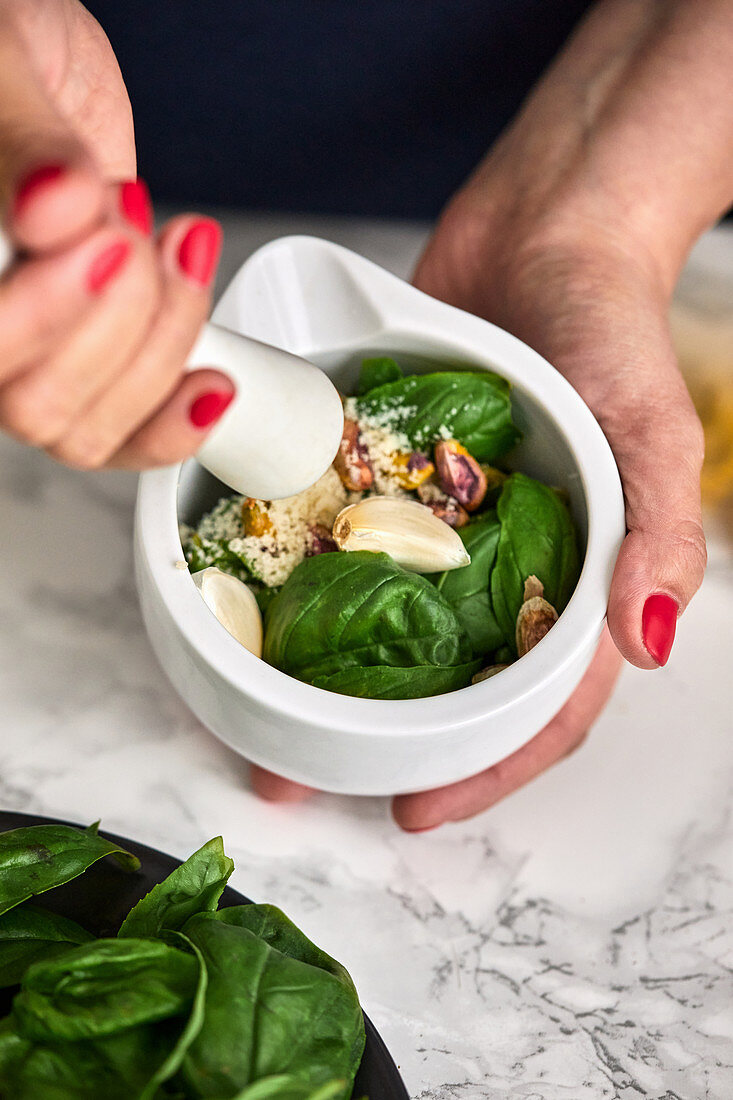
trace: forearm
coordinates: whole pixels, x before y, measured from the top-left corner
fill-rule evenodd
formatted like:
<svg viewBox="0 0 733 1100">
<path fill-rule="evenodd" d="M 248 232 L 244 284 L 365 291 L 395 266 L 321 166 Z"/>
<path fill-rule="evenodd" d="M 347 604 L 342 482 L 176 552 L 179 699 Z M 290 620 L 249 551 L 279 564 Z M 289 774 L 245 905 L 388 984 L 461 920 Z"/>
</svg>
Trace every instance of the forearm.
<svg viewBox="0 0 733 1100">
<path fill-rule="evenodd" d="M 603 0 L 591 12 L 525 104 L 519 116 L 471 178 L 456 200 L 462 216 L 475 223 L 490 221 L 492 237 L 500 226 L 513 225 L 512 237 L 523 234 L 545 245 L 577 238 L 578 244 L 591 243 L 597 235 L 619 247 L 645 250 L 670 290 L 685 256 L 696 237 L 725 211 L 733 199 L 733 3 L 721 0 Z"/>
</svg>

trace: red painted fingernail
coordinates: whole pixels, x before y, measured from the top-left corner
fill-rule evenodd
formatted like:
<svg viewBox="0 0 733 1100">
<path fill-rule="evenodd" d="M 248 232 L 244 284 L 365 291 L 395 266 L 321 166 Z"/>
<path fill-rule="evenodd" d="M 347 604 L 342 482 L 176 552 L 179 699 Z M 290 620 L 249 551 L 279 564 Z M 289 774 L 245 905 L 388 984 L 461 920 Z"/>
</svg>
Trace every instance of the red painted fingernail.
<svg viewBox="0 0 733 1100">
<path fill-rule="evenodd" d="M 181 269 L 189 278 L 202 285 L 208 284 L 216 268 L 221 250 L 222 232 L 220 225 L 215 221 L 209 219 L 200 221 L 194 224 L 183 239 L 179 248 L 178 258 Z"/>
<path fill-rule="evenodd" d="M 58 180 L 67 170 L 65 165 L 57 164 L 50 164 L 39 167 L 27 175 L 17 186 L 13 208 L 13 216 L 19 215 L 29 202 L 33 198 L 48 185 Z"/>
<path fill-rule="evenodd" d="M 204 394 L 195 399 L 189 410 L 189 417 L 195 428 L 206 428 L 220 417 L 224 412 L 231 402 L 234 396 L 233 392 L 216 391 Z"/>
<path fill-rule="evenodd" d="M 137 229 L 148 237 L 152 233 L 153 225 L 153 219 L 152 206 L 148 189 L 142 179 L 122 183 L 120 190 L 120 205 L 123 216 Z"/>
<path fill-rule="evenodd" d="M 654 660 L 662 667 L 666 664 L 673 645 L 679 608 L 677 602 L 666 594 L 657 593 L 650 596 L 645 603 L 642 616 L 642 633 L 645 647 Z"/>
<path fill-rule="evenodd" d="M 111 245 L 96 257 L 89 270 L 87 280 L 88 289 L 93 294 L 99 294 L 102 290 L 120 269 L 129 255 L 131 248 L 130 242 L 122 240 Z"/>
</svg>

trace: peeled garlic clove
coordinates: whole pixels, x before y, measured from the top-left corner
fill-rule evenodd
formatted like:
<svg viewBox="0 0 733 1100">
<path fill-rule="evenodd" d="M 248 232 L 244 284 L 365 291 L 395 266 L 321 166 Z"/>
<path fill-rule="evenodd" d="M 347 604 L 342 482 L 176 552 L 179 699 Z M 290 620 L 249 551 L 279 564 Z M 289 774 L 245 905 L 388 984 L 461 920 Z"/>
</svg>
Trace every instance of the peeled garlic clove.
<svg viewBox="0 0 733 1100">
<path fill-rule="evenodd" d="M 247 585 L 233 576 L 224 572 L 216 567 L 209 567 L 191 575 L 194 583 L 201 593 L 205 603 L 221 624 L 236 640 L 257 657 L 262 656 L 263 636 L 262 616 L 254 595 Z"/>
<path fill-rule="evenodd" d="M 388 553 L 397 564 L 415 572 L 426 573 L 455 569 L 470 564 L 470 558 L 460 538 L 453 529 L 436 517 L 428 507 L 413 500 L 375 495 L 347 507 L 340 512 L 333 525 L 333 536 L 340 549 L 348 551 L 364 550 Z"/>
<path fill-rule="evenodd" d="M 517 618 L 515 637 L 518 656 L 522 657 L 532 649 L 547 634 L 558 618 L 558 614 L 554 607 L 543 597 L 544 587 L 536 576 L 531 575 L 525 580 L 524 595 L 524 602 L 520 608 Z"/>
</svg>

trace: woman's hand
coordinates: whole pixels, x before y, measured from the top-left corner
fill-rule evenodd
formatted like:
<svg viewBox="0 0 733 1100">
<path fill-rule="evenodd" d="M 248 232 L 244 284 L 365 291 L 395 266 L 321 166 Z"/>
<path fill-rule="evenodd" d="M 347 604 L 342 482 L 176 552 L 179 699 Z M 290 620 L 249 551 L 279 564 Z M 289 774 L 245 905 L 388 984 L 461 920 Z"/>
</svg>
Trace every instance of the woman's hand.
<svg viewBox="0 0 733 1100">
<path fill-rule="evenodd" d="M 137 181 L 131 108 L 113 51 L 99 25 L 76 0 L 7 0 L 0 9 L 0 193 L 5 227 L 19 258 L 0 283 L 0 428 L 73 466 L 90 469 L 106 465 L 142 467 L 173 462 L 193 452 L 234 393 L 229 379 L 215 371 L 200 371 L 183 376 L 183 363 L 210 308 L 210 289 L 222 241 L 218 225 L 209 219 L 184 216 L 171 221 L 156 241 L 152 236 L 152 214 L 145 186 Z"/>
<path fill-rule="evenodd" d="M 667 297 L 650 268 L 639 257 L 610 245 L 572 246 L 565 252 L 556 238 L 548 248 L 492 233 L 481 246 L 468 229 L 444 222 L 419 265 L 415 282 L 427 291 L 499 323 L 541 351 L 571 381 L 597 417 L 616 456 L 624 490 L 628 533 L 616 564 L 609 601 L 608 626 L 591 667 L 573 696 L 547 727 L 519 751 L 479 775 L 442 789 L 398 797 L 394 804 L 394 817 L 404 828 L 418 830 L 473 815 L 498 801 L 579 747 L 611 693 L 621 662 L 620 654 L 638 667 L 651 669 L 667 662 L 678 618 L 701 583 L 706 557 L 700 514 L 699 478 L 703 452 L 701 429 L 676 365 L 667 327 Z M 483 261 L 473 250 L 487 248 Z M 481 277 L 465 280 L 471 268 Z M 462 274 L 452 284 L 450 271 Z"/>
<path fill-rule="evenodd" d="M 677 366 L 666 321 L 673 286 L 692 242 L 733 202 L 733 68 L 733 10 L 728 0 L 703 0 L 694 6 L 679 0 L 601 0 L 592 10 L 504 136 L 447 209 L 417 269 L 414 282 L 424 291 L 505 327 L 539 351 L 565 375 L 596 415 L 614 451 L 623 483 L 628 531 L 614 571 L 608 609 L 608 626 L 591 667 L 573 696 L 547 727 L 517 753 L 479 775 L 444 788 L 395 798 L 393 812 L 400 826 L 415 831 L 473 815 L 522 785 L 578 746 L 610 695 L 622 657 L 639 667 L 652 670 L 667 662 L 678 619 L 702 581 L 706 559 L 700 507 L 701 429 Z M 302 797 L 306 789 L 254 770 L 254 789 L 271 798 Z"/>
<path fill-rule="evenodd" d="M 625 494 L 628 532 L 613 577 L 606 630 L 592 664 L 575 693 L 553 720 L 523 748 L 480 774 L 450 786 L 395 798 L 393 808 L 395 820 L 411 832 L 472 816 L 500 800 L 579 747 L 609 698 L 624 657 L 638 667 L 651 669 L 667 662 L 677 619 L 702 581 L 706 557 L 700 514 L 699 476 L 702 459 L 701 430 L 676 364 L 667 327 L 667 297 L 649 266 L 614 243 L 602 246 L 599 228 L 593 245 L 561 244 L 559 232 L 546 247 L 527 225 L 506 225 L 471 222 L 472 207 L 461 198 L 446 214 L 416 270 L 415 284 L 426 292 L 495 322 L 531 344 L 571 380 L 599 420 L 617 459 Z M 303 797 L 306 789 L 253 769 L 253 784 L 261 795 L 275 799 Z"/>
</svg>

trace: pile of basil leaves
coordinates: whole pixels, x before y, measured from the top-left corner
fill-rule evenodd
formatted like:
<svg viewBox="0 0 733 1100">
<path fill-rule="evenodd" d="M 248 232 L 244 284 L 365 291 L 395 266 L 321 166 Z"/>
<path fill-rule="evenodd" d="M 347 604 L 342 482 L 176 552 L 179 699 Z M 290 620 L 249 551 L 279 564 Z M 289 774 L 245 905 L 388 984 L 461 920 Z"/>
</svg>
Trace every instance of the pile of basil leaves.
<svg viewBox="0 0 733 1100">
<path fill-rule="evenodd" d="M 81 875 L 96 861 L 111 854 L 128 870 L 137 870 L 138 858 L 90 829 L 48 824 L 0 833 L 0 985 L 18 987 L 10 1014 L 0 1021 L 0 1097 L 16 1100 L 140 1100 L 208 1097 L 223 1100 L 348 1100 L 365 1044 L 364 1022 L 354 986 L 346 970 L 307 939 L 276 907 L 255 904 L 216 908 L 233 867 L 219 837 L 208 842 L 139 901 L 124 920 L 115 938 L 96 938 L 79 925 L 30 900 Z"/>
<path fill-rule="evenodd" d="M 479 512 L 458 532 L 472 558 L 469 566 L 425 577 L 403 569 L 387 555 L 368 552 L 327 553 L 304 559 L 266 607 L 263 658 L 279 669 L 313 685 L 349 695 L 385 699 L 402 699 L 434 695 L 467 686 L 476 672 L 487 665 L 512 662 L 517 656 L 515 629 L 527 577 L 534 574 L 544 585 L 544 596 L 560 614 L 571 596 L 579 575 L 578 537 L 566 503 L 556 490 L 517 471 L 506 478 L 499 490 L 488 494 Z M 406 437 L 413 448 L 425 451 L 447 435 L 459 441 L 478 462 L 498 463 L 521 437 L 512 419 L 509 383 L 487 371 L 443 371 L 405 377 L 394 359 L 373 359 L 363 362 L 357 392 L 357 416 L 389 423 Z"/>
</svg>

